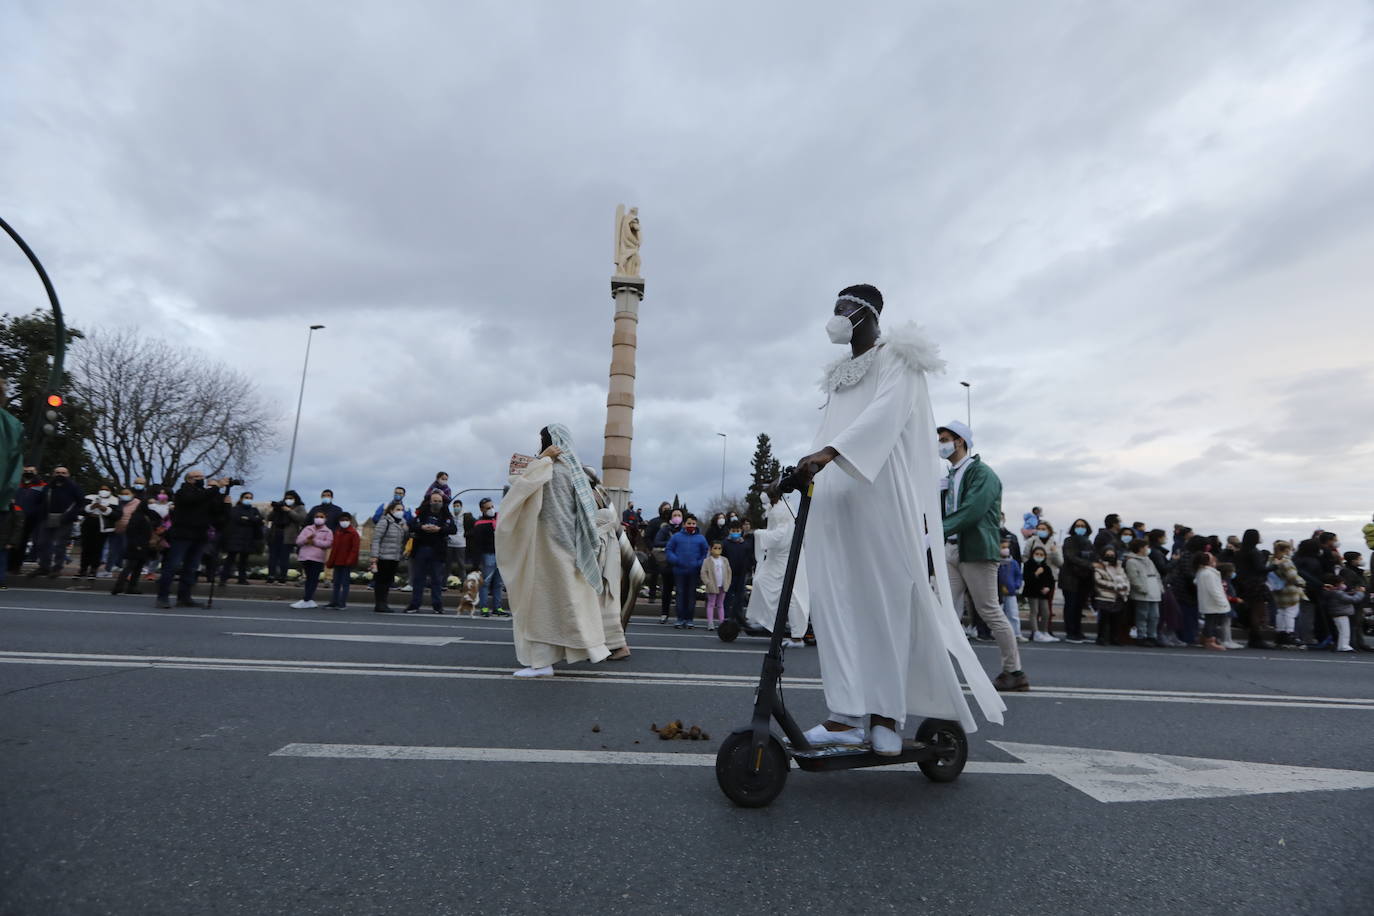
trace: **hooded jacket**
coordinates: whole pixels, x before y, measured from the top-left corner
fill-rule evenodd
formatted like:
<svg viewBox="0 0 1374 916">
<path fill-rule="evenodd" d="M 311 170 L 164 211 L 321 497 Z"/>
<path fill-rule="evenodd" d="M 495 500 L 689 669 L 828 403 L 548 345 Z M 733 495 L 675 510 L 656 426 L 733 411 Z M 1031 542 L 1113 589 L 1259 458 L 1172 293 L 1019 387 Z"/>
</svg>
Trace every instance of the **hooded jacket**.
<svg viewBox="0 0 1374 916">
<path fill-rule="evenodd" d="M 313 521 L 310 525 L 304 527 L 297 536 L 296 543 L 299 547 L 298 554 L 300 560 L 324 563 L 327 556 L 327 552 L 332 546 L 334 534 L 326 525 L 315 525 Z"/>
<path fill-rule="evenodd" d="M 1136 601 L 1157 602 L 1162 600 L 1162 580 L 1154 563 L 1147 554 L 1139 554 L 1132 552 L 1126 556 L 1125 569 L 1130 586 L 1129 598 Z"/>
</svg>

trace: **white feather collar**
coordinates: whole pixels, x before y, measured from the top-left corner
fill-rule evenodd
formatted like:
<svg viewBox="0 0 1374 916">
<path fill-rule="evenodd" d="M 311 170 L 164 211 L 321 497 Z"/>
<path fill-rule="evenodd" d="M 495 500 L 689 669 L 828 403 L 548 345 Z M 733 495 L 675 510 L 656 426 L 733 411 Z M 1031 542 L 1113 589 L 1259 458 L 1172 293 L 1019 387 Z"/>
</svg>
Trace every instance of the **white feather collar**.
<svg viewBox="0 0 1374 916">
<path fill-rule="evenodd" d="M 939 356 L 939 346 L 913 321 L 893 328 L 881 337 L 874 347 L 857 357 L 842 357 L 827 366 L 820 382 L 820 389 L 827 394 L 855 385 L 864 378 L 882 349 L 901 359 L 912 372 L 943 372 L 946 362 Z"/>
</svg>

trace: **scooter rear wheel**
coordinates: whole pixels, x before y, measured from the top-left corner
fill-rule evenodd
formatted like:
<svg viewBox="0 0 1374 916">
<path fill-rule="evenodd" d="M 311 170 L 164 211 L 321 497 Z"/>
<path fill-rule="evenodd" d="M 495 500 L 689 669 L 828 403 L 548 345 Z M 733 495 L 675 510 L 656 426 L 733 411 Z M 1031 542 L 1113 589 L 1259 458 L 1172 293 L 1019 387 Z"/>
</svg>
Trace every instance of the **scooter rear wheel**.
<svg viewBox="0 0 1374 916">
<path fill-rule="evenodd" d="M 758 773 L 753 772 L 752 731 L 733 733 L 723 742 L 718 752 L 715 767 L 718 784 L 726 796 L 738 806 L 753 808 L 769 805 L 784 789 L 790 763 L 786 753 L 777 739 L 771 736 L 764 747 Z"/>
<path fill-rule="evenodd" d="M 936 755 L 935 759 L 918 763 L 919 768 L 931 781 L 944 783 L 954 781 L 961 773 L 967 761 L 968 749 L 966 734 L 959 723 L 949 720 L 925 719 L 919 727 L 915 736 L 916 741 L 926 744 L 935 749 Z"/>
<path fill-rule="evenodd" d="M 733 642 L 738 636 L 740 632 L 740 626 L 735 620 L 726 620 L 721 623 L 717 629 L 717 634 L 719 639 L 724 642 Z"/>
</svg>

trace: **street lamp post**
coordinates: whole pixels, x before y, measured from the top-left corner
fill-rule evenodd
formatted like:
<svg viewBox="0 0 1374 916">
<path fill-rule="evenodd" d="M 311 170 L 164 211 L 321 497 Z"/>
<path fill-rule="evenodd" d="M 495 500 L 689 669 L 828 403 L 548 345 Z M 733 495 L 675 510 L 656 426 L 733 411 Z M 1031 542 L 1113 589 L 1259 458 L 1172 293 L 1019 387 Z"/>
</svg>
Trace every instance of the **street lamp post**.
<svg viewBox="0 0 1374 916">
<path fill-rule="evenodd" d="M 967 381 L 961 381 L 960 383 L 966 390 L 966 423 L 971 430 L 971 383 Z"/>
<path fill-rule="evenodd" d="M 726 450 L 728 442 L 727 434 L 718 432 L 717 435 L 722 438 L 722 461 L 721 484 L 721 496 L 723 502 L 725 498 L 725 482 L 726 460 Z"/>
<path fill-rule="evenodd" d="M 15 229 L 0 217 L 0 228 L 9 235 L 26 256 L 38 275 L 47 294 L 53 314 L 54 332 L 54 347 L 48 382 L 47 391 L 35 398 L 36 405 L 31 420 L 26 443 L 26 463 L 39 466 L 46 437 L 42 420 L 49 398 L 64 386 L 64 360 L 66 344 L 66 333 L 62 310 L 55 290 L 46 271 L 36 255 Z"/>
<path fill-rule="evenodd" d="M 309 331 L 300 387 L 294 427 L 288 462 L 284 491 L 289 491 L 299 428 L 300 418 L 311 344 L 315 330 L 324 329 L 324 325 L 318 324 L 309 326 Z"/>
</svg>

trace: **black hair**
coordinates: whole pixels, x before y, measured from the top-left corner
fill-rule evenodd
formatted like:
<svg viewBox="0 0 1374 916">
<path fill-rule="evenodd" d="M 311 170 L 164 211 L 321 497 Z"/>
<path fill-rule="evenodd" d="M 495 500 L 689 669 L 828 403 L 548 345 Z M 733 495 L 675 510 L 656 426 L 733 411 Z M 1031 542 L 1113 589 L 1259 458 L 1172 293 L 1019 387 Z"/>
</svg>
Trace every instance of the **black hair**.
<svg viewBox="0 0 1374 916">
<path fill-rule="evenodd" d="M 1343 581 L 1339 574 L 1333 572 L 1326 575 L 1323 579 L 1323 583 L 1327 585 L 1340 585 Z"/>
<path fill-rule="evenodd" d="M 1070 525 L 1068 530 L 1072 533 L 1081 523 L 1086 532 L 1091 532 L 1091 527 L 1085 518 L 1078 518 Z"/>
<path fill-rule="evenodd" d="M 872 305 L 875 311 L 881 314 L 883 307 L 883 298 L 881 292 L 875 287 L 869 284 L 859 284 L 842 289 L 837 295 L 837 297 L 849 295 L 859 298 Z"/>
<path fill-rule="evenodd" d="M 339 515 L 339 520 L 343 520 L 346 519 L 350 521 L 354 521 L 354 517 L 350 514 L 352 513 L 344 512 Z"/>
<path fill-rule="evenodd" d="M 741 529 L 744 519 L 737 518 L 733 521 L 728 523 L 727 527 L 730 529 Z"/>
<path fill-rule="evenodd" d="M 322 498 L 326 494 L 332 497 L 334 494 L 331 489 L 326 488 L 321 491 Z"/>
<path fill-rule="evenodd" d="M 721 547 L 723 551 L 723 542 L 719 540 L 715 540 L 710 543 L 710 547 L 714 548 L 717 547 Z"/>
<path fill-rule="evenodd" d="M 298 492 L 294 490 L 287 490 L 284 495 L 284 498 L 290 498 L 295 499 L 298 503 L 301 501 Z"/>
<path fill-rule="evenodd" d="M 1135 553 L 1146 553 L 1150 545 L 1146 539 L 1136 539 L 1129 545 L 1128 550 Z"/>
<path fill-rule="evenodd" d="M 1357 551 L 1347 551 L 1343 553 L 1343 559 L 1348 562 L 1351 562 L 1362 557 L 1361 553 Z"/>
<path fill-rule="evenodd" d="M 1218 565 L 1218 569 L 1223 577 L 1228 577 L 1235 572 L 1235 564 L 1228 562 L 1223 562 Z"/>
<path fill-rule="evenodd" d="M 1109 528 L 1120 524 L 1120 518 L 1118 514 L 1113 513 L 1108 515 L 1104 519 L 1104 527 Z"/>
</svg>

